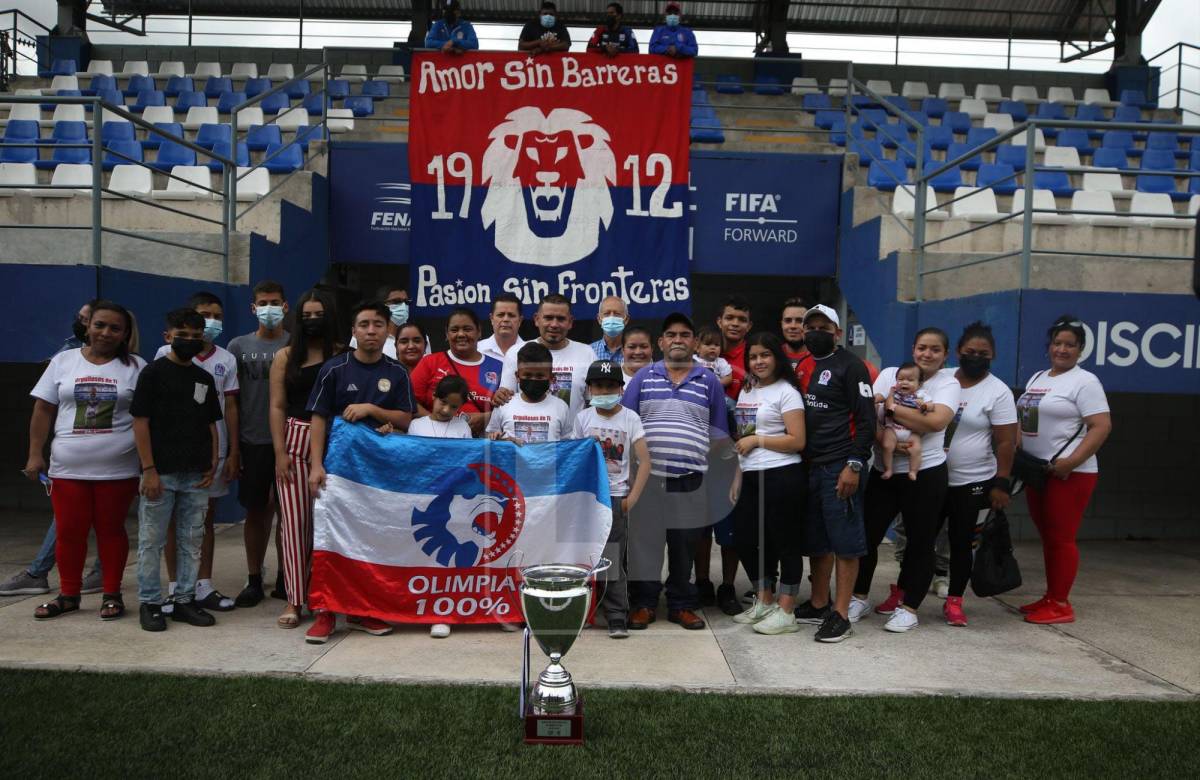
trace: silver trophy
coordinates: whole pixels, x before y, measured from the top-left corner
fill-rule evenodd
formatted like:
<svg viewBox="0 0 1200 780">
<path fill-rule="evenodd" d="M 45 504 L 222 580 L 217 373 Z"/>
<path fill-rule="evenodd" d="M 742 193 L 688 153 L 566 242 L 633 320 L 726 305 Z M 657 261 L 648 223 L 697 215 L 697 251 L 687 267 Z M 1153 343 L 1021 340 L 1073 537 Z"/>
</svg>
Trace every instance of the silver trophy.
<svg viewBox="0 0 1200 780">
<path fill-rule="evenodd" d="M 571 675 L 560 663 L 582 630 L 593 601 L 593 576 L 606 570 L 611 564 L 607 559 L 602 559 L 593 567 L 570 564 L 554 564 L 530 566 L 522 569 L 521 604 L 528 630 L 551 661 L 529 689 L 526 713 L 533 716 L 574 714 L 580 700 Z"/>
</svg>

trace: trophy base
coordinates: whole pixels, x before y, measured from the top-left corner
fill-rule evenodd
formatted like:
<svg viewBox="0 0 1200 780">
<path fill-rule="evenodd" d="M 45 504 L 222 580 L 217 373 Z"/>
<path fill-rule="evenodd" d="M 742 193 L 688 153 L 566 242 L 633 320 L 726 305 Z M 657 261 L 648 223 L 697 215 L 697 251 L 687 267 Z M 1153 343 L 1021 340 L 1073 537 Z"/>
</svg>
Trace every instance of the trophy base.
<svg viewBox="0 0 1200 780">
<path fill-rule="evenodd" d="M 525 744 L 582 745 L 584 740 L 583 701 L 581 696 L 571 713 L 536 714 L 528 702 L 524 712 Z"/>
</svg>

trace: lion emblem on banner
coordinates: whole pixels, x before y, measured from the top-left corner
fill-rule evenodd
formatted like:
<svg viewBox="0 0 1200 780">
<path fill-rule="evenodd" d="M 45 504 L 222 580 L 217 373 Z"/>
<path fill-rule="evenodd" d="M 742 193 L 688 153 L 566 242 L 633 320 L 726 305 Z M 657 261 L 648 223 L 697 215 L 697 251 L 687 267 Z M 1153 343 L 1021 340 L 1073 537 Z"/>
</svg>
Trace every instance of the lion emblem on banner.
<svg viewBox="0 0 1200 780">
<path fill-rule="evenodd" d="M 508 113 L 504 122 L 492 129 L 482 163 L 482 178 L 489 187 L 481 209 L 483 228 L 494 227 L 496 249 L 513 262 L 549 267 L 571 264 L 592 254 L 598 246 L 601 227 L 609 228 L 614 209 L 609 186 L 616 183 L 616 161 L 609 144 L 609 134 L 582 111 L 558 107 L 545 114 L 537 107 L 527 106 Z"/>
</svg>

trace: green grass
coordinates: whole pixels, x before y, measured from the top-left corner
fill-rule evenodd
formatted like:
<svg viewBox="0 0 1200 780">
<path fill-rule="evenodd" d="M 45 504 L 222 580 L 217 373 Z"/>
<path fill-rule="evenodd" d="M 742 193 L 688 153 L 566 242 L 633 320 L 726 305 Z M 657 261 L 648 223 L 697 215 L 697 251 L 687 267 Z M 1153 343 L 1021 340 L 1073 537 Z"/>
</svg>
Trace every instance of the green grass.
<svg viewBox="0 0 1200 780">
<path fill-rule="evenodd" d="M 585 747 L 524 746 L 516 713 L 516 688 L 323 683 L 269 678 L 215 678 L 0 670 L 0 686 L 6 704 L 0 717 L 0 778 L 203 777 L 267 778 L 469 776 L 536 778 L 614 777 L 739 778 L 823 776 L 970 777 L 1193 777 L 1198 765 L 1193 745 L 1200 732 L 1200 702 L 1097 702 L 891 697 L 807 698 L 586 689 L 588 720 Z"/>
</svg>

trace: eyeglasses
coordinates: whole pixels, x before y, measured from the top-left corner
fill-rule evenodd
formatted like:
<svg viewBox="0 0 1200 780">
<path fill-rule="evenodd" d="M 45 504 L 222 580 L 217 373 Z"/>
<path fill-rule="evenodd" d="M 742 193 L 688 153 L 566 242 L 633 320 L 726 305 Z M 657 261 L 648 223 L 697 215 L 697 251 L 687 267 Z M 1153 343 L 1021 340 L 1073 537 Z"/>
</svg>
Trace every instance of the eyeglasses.
<svg viewBox="0 0 1200 780">
<path fill-rule="evenodd" d="M 1083 323 L 1078 320 L 1061 320 L 1055 323 L 1055 327 L 1083 327 Z"/>
</svg>

